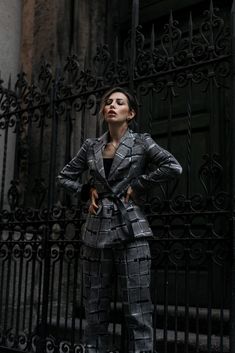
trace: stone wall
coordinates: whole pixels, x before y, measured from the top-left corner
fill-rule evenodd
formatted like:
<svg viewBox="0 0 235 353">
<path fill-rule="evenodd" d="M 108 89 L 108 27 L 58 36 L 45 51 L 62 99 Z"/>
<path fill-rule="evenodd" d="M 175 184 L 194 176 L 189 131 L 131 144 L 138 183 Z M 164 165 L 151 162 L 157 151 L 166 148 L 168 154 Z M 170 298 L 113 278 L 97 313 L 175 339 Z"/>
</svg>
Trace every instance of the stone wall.
<svg viewBox="0 0 235 353">
<path fill-rule="evenodd" d="M 21 0 L 1 0 L 0 3 L 0 45 L 1 49 L 0 64 L 1 77 L 4 81 L 8 80 L 10 73 L 12 76 L 13 81 L 20 68 L 20 64 L 19 60 L 20 56 L 21 27 Z"/>
<path fill-rule="evenodd" d="M 3 84 L 6 88 L 11 81 L 13 86 L 20 68 L 20 54 L 21 32 L 21 0 L 0 0 L 0 46 L 1 50 L 0 61 L 0 77 L 4 82 Z M 6 130 L 0 130 L 0 181 L 2 186 L 3 177 L 5 180 L 5 191 L 9 189 L 11 179 L 13 178 L 14 164 L 15 136 L 13 129 L 10 128 L 6 139 Z M 4 152 L 6 152 L 6 160 L 4 160 Z"/>
<path fill-rule="evenodd" d="M 32 72 L 37 73 L 39 70 L 39 66 L 42 56 L 55 67 L 63 65 L 66 58 L 69 54 L 73 53 L 77 54 L 82 66 L 85 58 L 90 61 L 96 50 L 97 43 L 104 43 L 107 33 L 106 24 L 107 26 L 106 14 L 107 8 L 105 0 L 96 1 L 78 0 L 23 0 L 23 17 L 28 19 L 23 24 L 22 41 L 21 60 L 26 73 L 30 76 Z"/>
</svg>

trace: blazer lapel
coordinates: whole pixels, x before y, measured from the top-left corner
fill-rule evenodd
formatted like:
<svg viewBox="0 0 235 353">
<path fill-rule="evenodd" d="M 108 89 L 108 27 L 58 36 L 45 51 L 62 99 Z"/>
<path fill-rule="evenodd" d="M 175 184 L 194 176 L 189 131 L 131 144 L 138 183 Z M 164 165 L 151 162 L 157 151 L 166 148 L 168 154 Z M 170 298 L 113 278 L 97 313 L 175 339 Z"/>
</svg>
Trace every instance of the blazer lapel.
<svg viewBox="0 0 235 353">
<path fill-rule="evenodd" d="M 93 145 L 95 161 L 96 166 L 98 171 L 102 177 L 106 179 L 105 174 L 103 162 L 103 158 L 102 153 L 104 147 L 107 143 L 108 137 L 108 132 L 107 132 L 100 137 L 99 136 L 97 143 L 96 143 Z"/>
<path fill-rule="evenodd" d="M 116 170 L 129 154 L 130 158 L 131 156 L 131 155 L 130 151 L 134 143 L 134 137 L 130 130 L 128 129 L 121 139 L 120 142 L 120 143 L 116 152 L 114 158 L 109 175 L 108 179 L 110 182 L 115 175 Z"/>
</svg>

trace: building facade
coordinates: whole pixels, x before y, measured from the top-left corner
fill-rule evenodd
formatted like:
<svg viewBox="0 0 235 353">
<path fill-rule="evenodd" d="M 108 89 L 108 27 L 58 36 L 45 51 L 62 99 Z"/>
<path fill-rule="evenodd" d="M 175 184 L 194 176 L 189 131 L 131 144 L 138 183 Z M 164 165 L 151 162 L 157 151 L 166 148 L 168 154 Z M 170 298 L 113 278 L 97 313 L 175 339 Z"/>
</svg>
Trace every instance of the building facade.
<svg viewBox="0 0 235 353">
<path fill-rule="evenodd" d="M 161 185 L 148 195 L 145 208 L 155 236 L 151 244 L 152 256 L 152 295 L 154 307 L 153 320 L 156 346 L 159 352 L 234 352 L 232 331 L 233 323 L 233 277 L 232 264 L 233 212 L 232 208 L 233 181 L 231 167 L 233 159 L 232 70 L 232 1 L 160 1 L 154 0 L 130 1 L 40 0 L 28 1 L 24 0 L 16 12 L 17 35 L 12 47 L 20 44 L 20 65 L 13 54 L 21 69 L 14 89 L 5 85 L 1 91 L 1 136 L 2 186 L 0 220 L 1 229 L 0 258 L 1 263 L 0 316 L 0 349 L 7 351 L 44 352 L 64 350 L 82 352 L 82 339 L 85 322 L 83 304 L 80 256 L 80 236 L 86 210 L 77 200 L 56 188 L 55 177 L 64 164 L 73 157 L 86 137 L 101 135 L 104 127 L 98 113 L 100 97 L 107 88 L 116 85 L 130 88 L 136 93 L 140 106 L 137 129 L 150 133 L 159 144 L 172 152 L 182 164 L 184 172 L 179 182 Z M 125 353 L 127 340 L 117 284 L 110 320 L 110 330 L 113 348 Z"/>
</svg>

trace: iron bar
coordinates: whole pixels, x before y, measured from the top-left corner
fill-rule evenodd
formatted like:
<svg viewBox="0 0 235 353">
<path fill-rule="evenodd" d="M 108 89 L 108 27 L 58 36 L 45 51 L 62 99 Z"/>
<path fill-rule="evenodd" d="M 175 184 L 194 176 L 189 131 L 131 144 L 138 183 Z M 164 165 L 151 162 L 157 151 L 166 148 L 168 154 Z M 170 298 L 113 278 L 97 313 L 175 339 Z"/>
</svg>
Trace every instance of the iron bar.
<svg viewBox="0 0 235 353">
<path fill-rule="evenodd" d="M 185 353 L 188 353 L 189 351 L 189 331 L 190 333 L 189 324 L 189 313 L 190 299 L 189 292 L 190 288 L 189 275 L 190 268 L 189 264 L 190 258 L 189 256 L 190 250 L 186 244 L 185 249 L 185 331 L 184 329 L 185 337 Z"/>
<path fill-rule="evenodd" d="M 188 123 L 187 142 L 187 177 L 186 194 L 187 199 L 189 199 L 191 194 L 191 175 L 192 149 L 192 106 L 192 81 L 190 76 L 189 81 L 188 93 L 187 108 Z"/>
<path fill-rule="evenodd" d="M 154 305 L 153 316 L 153 341 L 154 343 L 153 348 L 156 352 L 157 348 L 157 335 L 156 333 L 158 325 L 157 320 L 158 320 L 157 311 L 157 297 L 158 299 L 157 293 L 158 295 L 157 289 L 158 291 L 156 278 L 157 274 L 157 270 L 156 268 L 152 276 L 152 284 L 154 289 L 153 292 L 153 296 L 154 300 L 153 305 Z"/>
<path fill-rule="evenodd" d="M 17 294 L 18 295 L 17 302 L 16 318 L 16 322 L 15 326 L 16 330 L 16 336 L 20 335 L 19 334 L 20 325 L 21 311 L 21 299 L 22 287 L 23 283 L 22 280 L 23 276 L 23 272 L 21 271 L 19 271 L 18 279 Z M 23 256 L 21 256 L 19 260 L 19 268 L 22 269 L 23 265 Z M 22 245 L 19 249 L 19 251 L 23 253 Z M 16 264 L 15 265 L 16 267 Z"/>
<path fill-rule="evenodd" d="M 8 293 L 8 289 L 10 284 L 11 270 L 11 258 L 9 255 L 8 260 L 8 262 L 6 280 L 4 284 L 5 284 L 5 300 L 4 317 L 4 323 L 3 328 L 4 326 L 4 331 L 7 332 L 8 326 L 7 327 L 9 316 L 8 318 L 9 302 L 10 299 Z"/>
<path fill-rule="evenodd" d="M 83 104 L 81 119 L 81 131 L 80 146 L 83 144 L 85 136 L 85 126 L 86 114 L 85 107 Z"/>
<path fill-rule="evenodd" d="M 224 331 L 224 319 L 225 321 L 224 312 L 224 305 L 225 289 L 227 284 L 226 281 L 226 276 L 225 265 L 223 264 L 221 265 L 222 269 L 221 268 L 222 276 L 222 282 L 221 299 L 220 316 L 220 325 L 219 329 L 220 333 L 220 349 L 221 353 L 225 352 L 224 351 Z"/>
<path fill-rule="evenodd" d="M 55 261 L 51 261 L 50 275 L 51 273 L 50 280 L 49 291 L 50 295 L 49 308 L 49 323 L 51 327 L 53 323 L 53 308 L 54 290 L 55 284 L 54 279 L 56 278 L 55 273 L 56 273 L 55 264 L 56 266 Z"/>
<path fill-rule="evenodd" d="M 59 248 L 58 251 L 59 252 L 58 257 L 59 265 L 58 274 L 59 274 L 58 278 L 57 297 L 57 304 L 56 323 L 56 327 L 58 331 L 60 326 L 61 312 L 61 306 L 62 290 L 62 286 L 63 270 L 64 266 L 63 261 L 64 261 L 63 257 L 62 257 L 65 252 L 64 250 L 66 250 L 63 248 Z"/>
<path fill-rule="evenodd" d="M 72 125 L 71 118 L 72 120 L 71 111 L 71 107 L 66 107 L 66 128 L 65 145 L 65 156 L 64 165 L 65 165 L 70 161 L 71 157 L 71 139 L 72 129 Z"/>
<path fill-rule="evenodd" d="M 15 129 L 16 139 L 15 144 L 14 161 L 14 172 L 13 176 L 14 180 L 18 180 L 19 176 L 19 163 L 20 161 L 19 154 L 20 130 L 20 117 L 18 113 L 16 116 L 16 125 Z M 21 104 L 21 102 L 18 103 Z"/>
<path fill-rule="evenodd" d="M 38 173 L 39 179 L 41 176 L 42 159 L 43 153 L 44 137 L 44 127 L 45 123 L 44 121 L 45 119 L 43 114 L 41 118 L 40 135 L 40 139 L 39 152 L 39 156 L 38 160 L 39 160 Z"/>
<path fill-rule="evenodd" d="M 200 324 L 199 307 L 199 300 L 197 296 L 196 311 L 196 331 L 195 329 L 196 333 L 196 345 L 195 343 L 196 347 L 196 353 L 200 352 L 199 351 L 199 344 L 200 328 Z M 200 270 L 197 270 L 196 273 L 196 282 L 198 286 L 200 282 L 199 283 L 200 277 Z"/>
<path fill-rule="evenodd" d="M 168 292 L 169 278 L 168 280 L 169 272 L 169 266 L 167 259 L 168 260 L 166 257 L 166 262 L 164 266 L 164 320 L 163 337 L 163 341 L 164 353 L 167 353 L 168 351 Z M 169 251 L 168 249 L 167 255 L 169 256 Z"/>
<path fill-rule="evenodd" d="M 42 298 L 42 310 L 40 326 L 40 338 L 37 345 L 36 349 L 36 353 L 45 353 L 46 349 L 46 340 L 48 332 L 48 300 L 49 294 L 50 272 L 50 249 L 48 241 L 49 237 L 49 230 L 47 226 L 44 226 L 43 233 L 43 239 L 42 246 L 44 265 L 43 273 Z"/>
<path fill-rule="evenodd" d="M 26 325 L 26 310 L 27 294 L 27 290 L 29 274 L 29 263 L 27 260 L 25 267 L 25 274 L 24 283 L 22 283 L 24 287 L 23 305 L 23 310 L 22 325 L 23 329 Z M 32 311 L 31 307 L 30 308 Z"/>
<path fill-rule="evenodd" d="M 174 277 L 175 275 L 174 284 L 174 297 L 175 301 L 174 306 L 174 317 L 175 315 L 174 322 L 174 353 L 177 353 L 178 351 L 178 267 L 176 264 L 175 272 Z"/>
<path fill-rule="evenodd" d="M 39 268 L 38 285 L 37 305 L 37 313 L 36 328 L 38 328 L 40 323 L 41 313 L 41 302 L 43 286 L 43 266 L 42 261 L 38 264 Z M 32 317 L 32 312 L 31 312 L 30 316 L 29 329 L 30 334 L 32 331 L 32 321 L 33 315 Z M 32 303 L 31 301 L 31 305 L 32 307 Z M 36 254 L 35 255 L 36 257 Z"/>
<path fill-rule="evenodd" d="M 69 280 L 71 276 L 71 264 L 70 262 L 67 266 L 67 277 L 66 275 L 67 281 L 66 292 L 65 309 L 65 313 L 64 317 L 65 323 L 65 332 L 67 332 L 68 328 L 68 324 L 69 302 L 70 297 L 69 294 L 69 285 L 70 281 Z"/>
<path fill-rule="evenodd" d="M 212 347 L 211 337 L 212 333 L 212 305 L 213 285 L 213 278 L 212 259 L 212 255 L 210 250 L 208 250 L 208 286 L 207 290 L 208 296 L 208 311 L 207 320 L 208 324 L 207 339 L 207 347 L 208 353 L 211 353 Z"/>
<path fill-rule="evenodd" d="M 0 323 L 2 327 L 3 323 L 3 307 L 4 309 L 3 303 L 4 299 L 3 295 L 4 291 L 3 286 L 2 284 L 0 287 Z M 4 271 L 5 267 L 4 265 L 4 261 L 2 261 L 1 266 L 1 275 L 0 279 L 1 283 L 4 283 Z M 0 250 L 2 251 L 2 246 Z"/>
<path fill-rule="evenodd" d="M 37 279 L 35 278 L 36 264 L 36 249 L 33 248 L 35 248 L 33 244 L 32 247 L 32 262 L 31 279 L 30 296 L 30 300 L 29 319 L 29 332 L 32 332 L 33 321 L 34 315 L 34 300 L 35 296 L 34 295 L 35 287 L 38 283 L 37 284 Z M 41 298 L 41 297 L 38 297 L 38 303 L 40 306 Z M 39 316 L 39 311 L 38 309 L 37 316 L 37 320 L 39 320 L 40 314 Z M 37 322 L 36 327 L 38 327 L 39 322 Z M 39 288 L 41 284 L 41 282 L 40 281 L 39 284 Z M 25 280 L 27 283 L 26 279 Z"/>
<path fill-rule="evenodd" d="M 139 19 L 139 0 L 132 0 L 132 14 L 131 33 L 131 46 L 130 65 L 130 87 L 133 91 L 134 87 L 135 74 L 136 54 L 136 30 L 138 25 Z"/>
<path fill-rule="evenodd" d="M 79 248 L 78 250 L 76 246 L 75 248 L 74 266 L 73 285 L 73 293 L 72 298 L 73 296 L 72 313 L 72 322 L 71 343 L 72 347 L 74 346 L 75 342 L 75 322 L 76 302 L 76 297 L 78 285 L 78 269 L 80 256 L 79 253 Z M 80 298 L 80 303 L 81 311 L 79 321 L 79 336 L 80 340 L 82 339 L 83 321 L 83 315 L 82 311 L 83 305 L 83 271 L 81 274 L 81 279 L 80 284 L 81 288 L 80 289 L 81 293 Z"/>
<path fill-rule="evenodd" d="M 6 120 L 6 126 L 4 131 L 4 135 L 3 154 L 2 169 L 1 188 L 0 207 L 0 209 L 2 209 L 4 204 L 5 190 L 6 175 L 7 157 L 8 140 L 9 132 L 9 122 L 10 121 Z"/>
<path fill-rule="evenodd" d="M 192 86 L 193 88 L 192 81 L 193 77 L 192 73 L 191 73 L 187 75 L 188 81 L 188 88 L 187 109 L 188 125 L 187 140 L 187 181 L 186 192 L 187 198 L 188 200 L 191 194 L 191 172 L 192 146 L 192 94 Z M 192 50 L 193 30 L 193 26 L 192 15 L 190 12 L 189 23 L 189 50 L 190 64 L 192 61 Z"/>
<path fill-rule="evenodd" d="M 9 310 L 11 313 L 9 317 L 9 319 L 11 327 L 14 327 L 15 318 L 16 320 L 17 316 L 15 314 L 14 316 L 15 303 L 17 295 L 16 289 L 17 285 L 17 267 L 15 261 L 12 261 L 13 270 L 12 271 L 13 282 L 12 285 L 12 298 L 9 298 L 9 300 L 11 299 L 10 310 Z M 11 287 L 11 283 L 9 283 L 10 284 L 7 287 L 8 292 L 10 287 Z M 18 310 L 18 305 L 17 308 Z M 17 333 L 17 330 L 16 331 Z"/>
<path fill-rule="evenodd" d="M 57 88 L 59 77 L 59 70 L 56 70 L 56 74 L 54 83 L 52 88 L 51 95 L 51 113 L 52 117 L 51 136 L 50 157 L 49 171 L 49 175 L 48 196 L 48 208 L 52 207 L 54 202 L 55 179 L 56 159 L 57 144 L 58 132 L 58 116 L 56 110 L 57 106 L 56 108 L 55 100 L 57 92 Z"/>
<path fill-rule="evenodd" d="M 235 190 L 235 164 L 233 160 L 234 153 L 235 147 L 235 101 L 233 97 L 235 90 L 235 1 L 233 1 L 231 13 L 232 51 L 232 99 L 232 128 L 231 126 L 232 132 L 231 155 L 230 162 L 232 166 L 232 172 L 231 179 L 232 183 L 231 188 L 232 199 L 231 206 L 231 228 L 233 237 L 232 238 L 231 250 L 232 254 L 232 260 L 231 283 L 231 308 L 230 341 L 230 352 L 235 353 L 235 334 L 234 336 L 235 328 L 235 204 L 234 200 Z"/>
</svg>

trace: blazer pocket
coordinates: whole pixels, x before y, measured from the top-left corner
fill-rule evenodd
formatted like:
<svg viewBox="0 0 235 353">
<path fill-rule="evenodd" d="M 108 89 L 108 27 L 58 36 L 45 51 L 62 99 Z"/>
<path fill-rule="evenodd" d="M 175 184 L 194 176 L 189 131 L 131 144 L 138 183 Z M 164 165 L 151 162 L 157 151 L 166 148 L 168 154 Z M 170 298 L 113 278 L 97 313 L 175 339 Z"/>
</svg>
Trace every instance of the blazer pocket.
<svg viewBox="0 0 235 353">
<path fill-rule="evenodd" d="M 95 232 L 99 231 L 100 225 L 100 217 L 96 215 L 91 214 L 89 213 L 87 217 L 85 226 L 86 230 L 91 232 Z"/>
<path fill-rule="evenodd" d="M 127 208 L 128 215 L 131 222 L 141 220 L 145 220 L 145 216 L 144 215 L 141 211 L 139 207 L 131 200 L 130 204 Z"/>
</svg>

